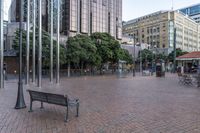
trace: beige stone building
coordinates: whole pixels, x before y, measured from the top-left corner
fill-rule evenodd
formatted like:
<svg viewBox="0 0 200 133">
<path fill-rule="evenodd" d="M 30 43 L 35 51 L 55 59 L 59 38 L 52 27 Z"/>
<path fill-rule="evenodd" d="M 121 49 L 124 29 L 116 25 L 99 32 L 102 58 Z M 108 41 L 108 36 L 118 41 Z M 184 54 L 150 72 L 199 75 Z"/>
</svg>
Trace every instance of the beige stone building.
<svg viewBox="0 0 200 133">
<path fill-rule="evenodd" d="M 174 28 L 176 28 L 176 47 L 186 51 L 195 51 L 200 50 L 200 25 L 193 20 L 181 13 L 176 11 L 161 11 L 154 13 L 126 22 L 123 26 L 123 34 L 133 35 L 136 43 L 145 43 L 150 44 L 152 48 L 156 46 L 159 49 L 166 49 L 170 52 L 173 48 L 174 44 Z"/>
</svg>

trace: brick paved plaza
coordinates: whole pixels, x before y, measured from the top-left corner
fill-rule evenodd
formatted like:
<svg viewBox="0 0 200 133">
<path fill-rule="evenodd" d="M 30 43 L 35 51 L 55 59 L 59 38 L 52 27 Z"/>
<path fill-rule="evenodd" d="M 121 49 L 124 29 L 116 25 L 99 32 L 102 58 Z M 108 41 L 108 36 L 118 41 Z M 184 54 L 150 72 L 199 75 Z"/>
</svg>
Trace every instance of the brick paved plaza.
<svg viewBox="0 0 200 133">
<path fill-rule="evenodd" d="M 34 104 L 33 105 L 34 112 L 30 113 L 28 112 L 29 102 L 29 95 L 25 90 L 25 100 L 27 105 L 27 109 L 17 110 L 14 109 L 16 100 L 17 90 L 17 83 L 14 79 L 6 82 L 6 87 L 4 90 L 0 90 L 0 132 L 3 133 L 200 133 L 200 89 L 193 87 L 186 87 L 178 85 L 178 78 L 174 75 L 168 74 L 166 78 L 146 77 L 140 77 L 132 78 L 131 76 L 126 78 L 117 78 L 114 76 L 72 78 L 68 79 L 63 77 L 59 88 L 58 86 L 49 84 L 45 79 L 43 83 L 44 88 L 48 88 L 55 89 L 64 88 L 66 93 L 73 97 L 77 97 L 81 100 L 80 107 L 80 117 L 78 118 L 74 117 L 74 112 L 72 108 L 70 111 L 70 121 L 67 123 L 64 122 L 65 108 L 56 105 L 44 104 L 45 109 L 41 110 L 39 102 Z M 33 85 L 24 88 L 33 88 Z"/>
</svg>

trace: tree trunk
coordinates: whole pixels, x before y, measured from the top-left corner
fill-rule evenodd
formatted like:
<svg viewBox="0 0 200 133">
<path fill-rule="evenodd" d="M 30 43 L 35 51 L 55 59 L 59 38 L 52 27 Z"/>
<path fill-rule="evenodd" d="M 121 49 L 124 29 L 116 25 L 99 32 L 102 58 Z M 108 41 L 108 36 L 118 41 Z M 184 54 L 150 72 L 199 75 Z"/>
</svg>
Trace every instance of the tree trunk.
<svg viewBox="0 0 200 133">
<path fill-rule="evenodd" d="M 81 62 L 81 75 L 83 75 L 83 62 Z"/>
<path fill-rule="evenodd" d="M 100 75 L 102 75 L 102 68 L 103 66 L 101 64 L 100 71 Z"/>
</svg>

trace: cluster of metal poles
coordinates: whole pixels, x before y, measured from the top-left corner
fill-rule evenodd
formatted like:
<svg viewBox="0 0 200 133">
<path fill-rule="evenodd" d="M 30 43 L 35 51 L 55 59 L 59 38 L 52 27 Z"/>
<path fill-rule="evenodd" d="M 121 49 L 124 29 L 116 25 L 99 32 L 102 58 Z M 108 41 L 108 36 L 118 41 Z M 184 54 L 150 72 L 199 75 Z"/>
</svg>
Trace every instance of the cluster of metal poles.
<svg viewBox="0 0 200 133">
<path fill-rule="evenodd" d="M 32 0 L 32 26 L 33 25 L 32 29 L 33 33 L 32 56 L 32 82 L 36 84 L 36 78 L 37 80 L 37 87 L 41 87 L 42 85 L 42 0 Z M 51 10 L 50 14 L 51 20 L 51 32 L 50 37 L 51 35 L 50 48 L 50 82 L 54 83 L 53 82 L 53 50 L 53 38 L 54 30 L 53 26 L 54 8 L 54 2 L 57 8 L 57 27 L 56 25 L 57 33 L 57 37 L 56 58 L 56 83 L 59 84 L 60 80 L 59 76 L 60 66 L 60 62 L 59 58 L 60 50 L 59 52 L 60 46 L 60 14 L 60 0 L 56 0 L 57 3 L 55 3 L 54 0 L 49 0 L 51 4 Z M 22 49 L 22 31 L 24 14 L 24 0 L 19 0 L 20 8 L 20 12 L 19 33 L 20 31 L 19 38 L 19 76 L 18 89 L 17 100 L 15 108 L 18 109 L 25 108 L 26 106 L 24 101 L 23 90 L 22 68 L 23 63 L 22 58 L 23 60 Z M 3 19 L 4 21 L 3 14 L 3 6 L 3 2 L 6 0 L 0 0 L 0 88 L 4 88 L 4 48 L 3 27 Z M 30 2 L 31 0 L 27 0 L 27 17 L 26 28 L 27 32 L 26 51 L 26 72 L 25 70 L 26 77 L 25 82 L 28 86 L 30 83 L 30 12 L 30 6 L 31 6 Z M 38 19 L 38 37 L 37 62 L 38 67 L 37 69 L 37 79 L 36 77 L 36 19 Z M 36 17 L 37 10 L 38 12 L 37 16 Z"/>
<path fill-rule="evenodd" d="M 36 20 L 38 16 L 38 35 L 39 36 L 38 43 L 38 55 L 37 84 L 38 87 L 41 87 L 42 83 L 41 81 L 42 79 L 42 0 L 32 0 L 32 26 L 33 36 L 32 41 L 33 39 L 32 50 L 32 82 L 35 83 L 36 81 Z M 2 17 L 4 16 L 3 11 L 3 5 L 4 0 L 0 0 L 0 88 L 4 88 L 4 53 L 3 22 L 4 18 Z M 30 9 L 31 3 L 30 5 L 30 0 L 27 0 L 27 17 L 26 28 L 27 32 L 26 51 L 26 78 L 25 83 L 28 85 L 30 82 Z M 60 46 L 59 47 L 60 40 L 59 42 L 60 34 L 60 0 L 56 0 L 57 10 L 57 37 L 56 58 L 56 83 L 58 84 L 60 81 L 59 75 L 60 67 L 59 58 L 60 50 L 59 52 Z M 51 7 L 50 6 L 51 12 L 50 11 L 51 23 L 51 32 L 50 37 L 51 35 L 50 48 L 50 82 L 54 83 L 53 82 L 53 53 L 53 36 L 54 32 L 53 25 L 54 10 L 53 12 L 54 6 L 54 0 L 49 0 Z M 20 22 L 19 26 L 20 32 L 22 32 L 23 18 L 24 18 L 23 14 L 24 10 L 24 4 L 23 0 L 19 0 L 20 6 Z M 21 81 L 22 69 L 22 57 L 20 56 L 19 67 L 19 82 L 23 82 Z M 22 44 L 22 40 L 20 41 L 19 39 L 19 48 Z M 20 54 L 21 56 L 22 51 L 23 50 L 19 49 L 19 56 Z M 38 15 L 37 17 L 36 15 L 37 9 L 38 11 Z M 20 39 L 22 39 L 22 36 L 20 36 Z M 35 4 L 38 3 L 38 5 Z"/>
<path fill-rule="evenodd" d="M 35 83 L 36 81 L 36 18 L 36 13 L 38 9 L 38 38 L 38 56 L 37 61 L 38 59 L 37 78 L 37 86 L 40 87 L 42 86 L 42 0 L 38 0 L 38 6 L 37 4 L 36 6 L 37 0 L 32 0 L 32 19 L 33 31 L 32 58 L 32 82 Z M 26 81 L 25 79 L 27 86 L 30 82 L 30 66 L 29 68 L 30 60 L 30 16 L 30 0 L 27 0 L 27 29 L 27 34 L 26 53 Z M 59 52 L 60 46 L 59 47 L 60 40 L 59 42 L 60 34 L 60 0 L 56 0 L 57 12 L 57 28 L 56 26 L 57 32 L 57 38 L 56 57 L 56 83 L 59 84 L 60 80 L 59 76 L 60 66 L 60 62 L 59 58 L 60 50 Z M 51 24 L 50 37 L 51 35 L 50 42 L 50 82 L 54 83 L 53 82 L 53 57 L 53 39 L 54 29 L 53 25 L 54 21 L 54 0 L 49 0 L 50 4 L 50 16 Z"/>
<path fill-rule="evenodd" d="M 32 82 L 35 83 L 36 81 L 36 13 L 38 9 L 38 58 L 38 68 L 37 73 L 38 71 L 37 77 L 38 75 L 37 82 L 37 87 L 41 88 L 42 84 L 42 0 L 33 0 L 33 8 L 32 6 L 33 12 L 32 10 L 33 16 L 33 21 L 32 19 L 33 25 L 33 42 L 32 61 Z M 21 109 L 26 107 L 23 94 L 23 90 L 22 71 L 22 32 L 23 12 L 23 3 L 22 5 L 23 0 L 20 0 L 20 29 L 19 50 L 20 55 L 19 72 L 19 77 L 18 90 L 17 99 L 15 107 L 15 109 Z M 30 10 L 30 0 L 27 0 L 27 29 L 26 54 L 26 81 L 25 79 L 27 86 L 30 82 L 30 74 L 29 76 L 30 70 L 30 66 L 29 68 L 30 60 Z M 57 85 L 59 82 L 59 66 L 60 68 L 59 59 L 59 50 L 60 46 L 59 42 L 60 34 L 60 0 L 57 0 L 57 37 L 56 58 L 56 81 Z M 53 32 L 53 16 L 54 2 L 55 1 L 51 0 L 51 31 L 50 52 L 50 82 L 53 82 Z M 38 5 L 35 4 L 38 3 Z"/>
</svg>

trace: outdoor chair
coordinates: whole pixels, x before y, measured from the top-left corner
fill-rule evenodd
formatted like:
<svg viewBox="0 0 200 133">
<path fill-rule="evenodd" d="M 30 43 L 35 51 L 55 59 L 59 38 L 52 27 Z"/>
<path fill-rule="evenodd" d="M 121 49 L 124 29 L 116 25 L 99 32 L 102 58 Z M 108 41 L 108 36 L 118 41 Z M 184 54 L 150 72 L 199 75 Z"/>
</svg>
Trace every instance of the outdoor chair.
<svg viewBox="0 0 200 133">
<path fill-rule="evenodd" d="M 179 82 L 180 84 L 184 84 L 184 78 L 182 73 L 178 73 Z"/>
<path fill-rule="evenodd" d="M 193 81 L 190 75 L 183 75 L 183 84 L 186 85 L 193 85 Z"/>
<path fill-rule="evenodd" d="M 194 82 L 192 77 L 189 75 L 178 73 L 179 83 L 185 85 L 193 85 L 193 81 Z"/>
</svg>

